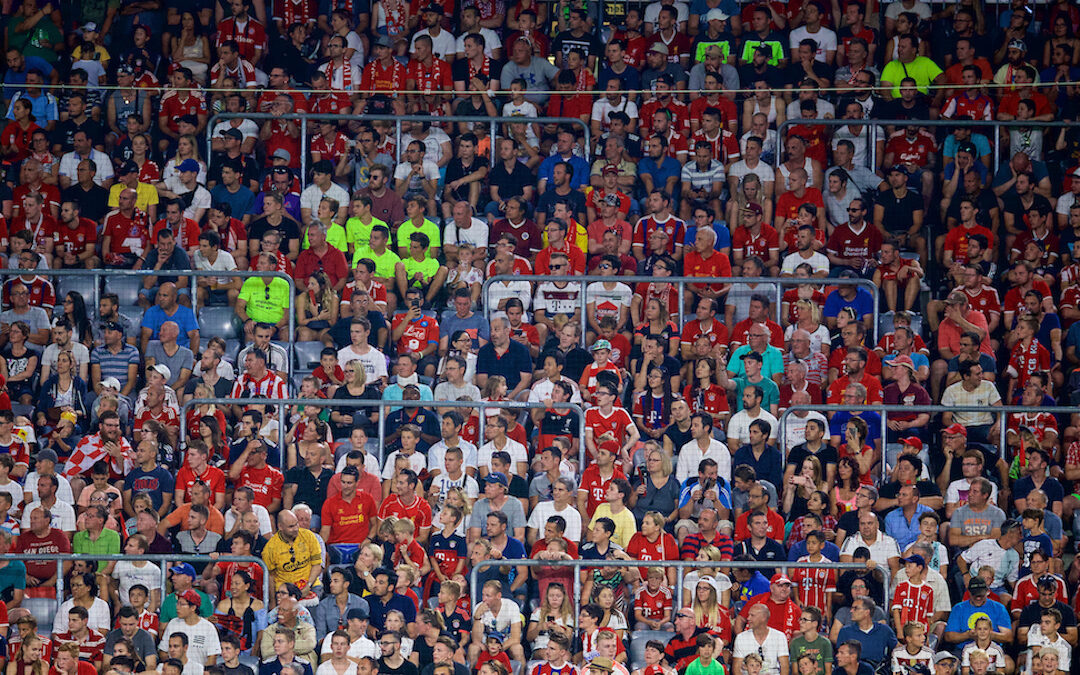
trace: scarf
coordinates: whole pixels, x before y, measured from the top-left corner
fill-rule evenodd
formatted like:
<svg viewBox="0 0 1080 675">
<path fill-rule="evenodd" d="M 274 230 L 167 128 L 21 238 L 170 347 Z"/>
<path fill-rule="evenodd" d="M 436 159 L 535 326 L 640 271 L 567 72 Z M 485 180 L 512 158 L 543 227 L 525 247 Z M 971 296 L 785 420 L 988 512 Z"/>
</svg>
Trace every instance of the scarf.
<svg viewBox="0 0 1080 675">
<path fill-rule="evenodd" d="M 327 78 L 329 88 L 344 91 L 352 91 L 352 68 L 351 63 L 343 59 L 343 63 L 341 67 L 342 73 L 342 85 L 340 89 L 334 88 L 334 73 L 336 69 L 333 60 L 328 61 L 325 68 L 325 74 Z"/>
</svg>

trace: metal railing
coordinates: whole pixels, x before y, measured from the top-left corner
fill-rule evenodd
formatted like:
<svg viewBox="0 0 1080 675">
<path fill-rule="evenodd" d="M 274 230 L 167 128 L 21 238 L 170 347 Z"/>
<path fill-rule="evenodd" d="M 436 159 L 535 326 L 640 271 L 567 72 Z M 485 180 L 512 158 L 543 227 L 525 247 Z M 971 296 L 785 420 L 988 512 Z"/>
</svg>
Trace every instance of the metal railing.
<svg viewBox="0 0 1080 675">
<path fill-rule="evenodd" d="M 583 275 L 546 275 L 540 276 L 496 275 L 483 281 L 481 296 L 485 321 L 490 324 L 492 311 L 496 311 L 488 300 L 489 288 L 498 281 L 559 282 L 577 283 L 580 287 L 578 300 L 580 307 L 581 338 L 584 343 L 588 327 L 587 305 L 588 301 L 587 286 L 594 282 L 621 282 L 632 286 L 638 283 L 668 283 L 676 285 L 678 294 L 678 324 L 680 329 L 685 325 L 686 314 L 684 298 L 687 284 L 699 285 L 718 284 L 744 284 L 771 285 L 770 293 L 774 297 L 775 322 L 782 325 L 782 301 L 784 288 L 806 284 L 818 286 L 858 286 L 867 289 L 873 297 L 873 334 L 877 333 L 880 316 L 879 288 L 871 281 L 866 279 L 811 279 L 760 277 L 688 277 L 684 276 L 662 277 L 639 275 L 615 276 Z"/>
<path fill-rule="evenodd" d="M 283 119 L 299 120 L 300 130 L 300 174 L 301 185 L 306 186 L 308 166 L 310 135 L 308 131 L 308 120 L 321 121 L 382 121 L 393 122 L 395 126 L 395 163 L 401 163 L 402 122 L 459 122 L 472 123 L 483 122 L 489 124 L 490 152 L 490 163 L 493 168 L 497 161 L 496 142 L 499 124 L 571 124 L 582 126 L 585 149 L 591 148 L 591 128 L 579 118 L 557 117 L 474 117 L 457 115 L 439 116 L 424 115 L 346 114 L 291 113 L 280 115 L 259 112 L 243 113 L 231 113 L 223 112 L 213 116 L 206 125 L 206 157 L 212 157 L 212 136 L 214 128 L 219 121 L 232 119 L 261 120 Z"/>
<path fill-rule="evenodd" d="M 168 563 L 189 562 L 213 564 L 217 562 L 256 563 L 264 569 L 262 589 L 264 605 L 271 608 L 274 596 L 271 591 L 271 577 L 268 566 L 262 558 L 255 556 L 238 556 L 225 553 L 213 559 L 204 554 L 154 554 L 148 553 L 136 556 L 124 555 L 45 553 L 23 554 L 8 553 L 3 556 L 5 560 L 34 561 L 51 560 L 61 562 L 80 560 L 94 562 L 146 561 L 159 564 L 161 575 L 161 589 L 163 596 L 168 580 Z M 58 603 L 64 600 L 63 582 L 64 576 L 58 568 L 56 584 L 56 594 Z"/>
<path fill-rule="evenodd" d="M 846 119 L 786 119 L 777 127 L 777 135 L 782 144 L 787 128 L 795 125 L 840 127 L 841 126 L 867 126 L 867 156 L 870 163 L 867 168 L 877 170 L 877 159 L 876 140 L 878 126 L 914 126 L 955 128 L 960 127 L 967 127 L 975 129 L 991 127 L 994 129 L 993 139 L 987 139 L 992 143 L 993 159 L 991 172 L 997 171 L 1001 164 L 1001 146 L 1000 129 L 1005 128 L 1025 127 L 1066 128 L 1075 126 L 1075 122 L 1055 121 L 1049 122 L 1041 121 L 1037 122 L 1016 120 L 977 120 L 869 119 L 856 120 Z M 782 152 L 778 151 L 774 159 L 774 165 L 778 168 L 782 162 Z M 826 186 L 816 186 L 823 190 Z"/>
<path fill-rule="evenodd" d="M 472 606 L 476 607 L 480 602 L 482 588 L 479 583 L 479 570 L 488 567 L 567 567 L 575 569 L 573 594 L 574 616 L 578 616 L 581 609 L 582 576 L 576 572 L 583 568 L 615 567 L 626 568 L 648 568 L 657 567 L 676 570 L 676 579 L 674 605 L 676 609 L 682 606 L 682 594 L 684 582 L 684 570 L 706 568 L 715 569 L 736 566 L 743 569 L 777 569 L 786 573 L 788 569 L 803 568 L 846 570 L 851 569 L 866 569 L 866 563 L 832 563 L 795 562 L 786 560 L 770 561 L 709 561 L 687 560 L 670 561 L 664 560 L 553 560 L 524 559 L 486 559 L 475 564 L 470 574 L 470 587 Z"/>
<path fill-rule="evenodd" d="M 327 399 L 291 398 L 287 399 L 221 398 L 196 399 L 183 403 L 181 408 L 179 437 L 186 440 L 187 410 L 194 406 L 204 404 L 255 405 L 277 405 L 279 410 L 279 437 L 283 471 L 286 467 L 286 411 L 289 406 L 312 406 L 328 408 L 379 408 L 378 433 L 379 464 L 383 465 L 386 433 L 386 408 L 439 408 L 480 409 L 477 448 L 483 447 L 486 424 L 485 409 L 509 409 L 514 410 L 537 409 L 549 409 L 541 402 L 497 401 L 416 401 L 369 399 Z M 579 452 L 579 469 L 584 470 L 586 456 L 584 410 L 578 403 L 552 403 L 551 409 L 570 411 L 577 414 L 580 422 L 578 430 Z"/>
<path fill-rule="evenodd" d="M 998 420 L 999 428 L 998 450 L 1000 458 L 1005 459 L 1008 418 L 1011 413 L 1031 412 L 1031 407 L 1017 405 L 1001 406 L 954 406 L 932 405 L 866 404 L 857 406 L 829 404 L 825 405 L 792 405 L 782 412 L 778 420 L 780 450 L 786 460 L 787 454 L 785 424 L 788 417 L 796 411 L 815 411 L 823 413 L 840 412 L 858 413 L 864 411 L 871 411 L 879 414 L 881 423 L 882 451 L 882 476 L 887 473 L 886 458 L 887 454 L 884 450 L 887 443 L 888 423 L 888 413 L 928 413 L 932 415 L 943 412 L 1001 415 Z M 1039 406 L 1037 411 L 1058 414 L 1075 414 L 1078 409 L 1074 406 Z"/>
</svg>

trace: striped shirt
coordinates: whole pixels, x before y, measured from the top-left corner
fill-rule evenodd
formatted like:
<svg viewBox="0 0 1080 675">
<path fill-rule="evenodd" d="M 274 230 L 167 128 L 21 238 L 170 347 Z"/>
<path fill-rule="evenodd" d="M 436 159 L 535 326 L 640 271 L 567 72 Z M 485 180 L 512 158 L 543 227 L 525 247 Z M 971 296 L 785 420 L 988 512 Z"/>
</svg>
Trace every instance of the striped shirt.
<svg viewBox="0 0 1080 675">
<path fill-rule="evenodd" d="M 694 189 L 711 188 L 714 182 L 718 182 L 723 185 L 726 178 L 724 166 L 720 161 L 713 159 L 705 170 L 700 170 L 696 161 L 689 161 L 683 166 L 681 176 L 682 183 L 689 186 Z"/>
<path fill-rule="evenodd" d="M 90 365 L 99 364 L 101 371 L 101 380 L 114 376 L 120 383 L 122 390 L 128 381 L 128 365 L 135 364 L 137 369 L 140 362 L 140 354 L 134 346 L 124 342 L 120 352 L 115 354 L 105 346 L 97 347 L 92 350 L 90 356 Z"/>
<path fill-rule="evenodd" d="M 93 663 L 102 657 L 106 640 L 103 634 L 89 628 L 87 634 L 83 639 L 76 638 L 70 631 L 54 634 L 56 646 L 61 646 L 68 643 L 76 643 L 79 648 L 79 660 L 84 661 L 89 663 Z"/>
<path fill-rule="evenodd" d="M 286 383 L 272 371 L 268 371 L 263 378 L 256 380 L 247 373 L 241 374 L 234 385 L 231 395 L 232 398 L 247 398 L 259 396 L 276 399 L 287 398 L 287 390 Z"/>
</svg>

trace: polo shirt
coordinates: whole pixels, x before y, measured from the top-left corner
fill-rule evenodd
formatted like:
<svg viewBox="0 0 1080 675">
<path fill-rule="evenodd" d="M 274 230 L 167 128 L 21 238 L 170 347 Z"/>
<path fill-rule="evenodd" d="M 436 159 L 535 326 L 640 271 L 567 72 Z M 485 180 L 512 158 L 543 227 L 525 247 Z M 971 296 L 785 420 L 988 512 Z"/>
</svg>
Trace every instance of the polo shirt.
<svg viewBox="0 0 1080 675">
<path fill-rule="evenodd" d="M 480 348 L 477 361 L 477 374 L 494 375 L 501 375 L 506 378 L 508 389 L 512 391 L 521 382 L 521 373 L 526 372 L 532 373 L 533 367 L 533 362 L 527 347 L 515 341 L 510 341 L 508 349 L 501 357 L 497 355 L 494 344 L 489 343 Z"/>
<path fill-rule="evenodd" d="M 264 278 L 252 278 L 245 280 L 238 297 L 247 302 L 245 310 L 249 317 L 257 323 L 262 322 L 275 324 L 283 318 L 291 302 L 290 291 L 288 282 L 280 278 L 272 278 L 270 284 L 266 286 Z"/>
<path fill-rule="evenodd" d="M 137 195 L 135 207 L 140 210 L 147 211 L 149 206 L 158 204 L 159 202 L 157 190 L 151 185 L 147 183 L 138 182 L 136 187 Z M 111 186 L 107 205 L 112 208 L 119 208 L 119 195 L 127 186 L 118 182 Z"/>
<path fill-rule="evenodd" d="M 118 555 L 120 551 L 120 537 L 118 532 L 105 527 L 96 541 L 92 540 L 88 530 L 77 531 L 73 536 L 73 553 L 88 555 L 107 555 L 111 554 Z M 108 563 L 100 560 L 97 564 L 97 568 L 100 573 Z"/>
</svg>

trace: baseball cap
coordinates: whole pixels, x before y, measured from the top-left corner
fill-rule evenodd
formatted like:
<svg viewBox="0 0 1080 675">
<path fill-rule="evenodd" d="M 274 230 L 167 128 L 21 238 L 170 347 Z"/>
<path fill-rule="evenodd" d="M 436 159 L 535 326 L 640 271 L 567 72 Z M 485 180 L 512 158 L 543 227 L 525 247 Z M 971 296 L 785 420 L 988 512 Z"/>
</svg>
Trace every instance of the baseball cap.
<svg viewBox="0 0 1080 675">
<path fill-rule="evenodd" d="M 158 373 L 164 377 L 168 381 L 171 377 L 171 370 L 164 364 L 159 363 L 148 367 L 146 371 L 153 371 Z"/>
<path fill-rule="evenodd" d="M 603 175 L 604 174 L 612 173 L 619 174 L 619 169 L 616 165 L 612 164 L 607 164 L 602 170 Z"/>
<path fill-rule="evenodd" d="M 98 32 L 98 27 L 96 23 L 91 21 L 92 22 L 87 22 L 81 26 L 81 30 L 84 34 L 88 32 Z"/>
<path fill-rule="evenodd" d="M 222 132 L 222 136 L 225 137 L 232 138 L 236 140 L 243 140 L 243 133 L 239 129 L 233 128 L 229 128 Z"/>
<path fill-rule="evenodd" d="M 896 172 L 903 173 L 901 174 L 907 175 L 908 173 L 906 167 L 901 164 L 897 164 L 889 168 L 889 173 Z"/>
<path fill-rule="evenodd" d="M 193 589 L 189 589 L 177 595 L 177 599 L 186 601 L 189 604 L 197 608 L 201 606 L 201 596 Z"/>
<path fill-rule="evenodd" d="M 127 160 L 119 168 L 116 173 L 119 175 L 126 175 L 135 172 L 139 172 L 139 166 L 132 160 Z"/>
<path fill-rule="evenodd" d="M 174 574 L 184 574 L 194 578 L 196 577 L 196 573 L 192 565 L 186 562 L 184 563 L 179 563 L 171 567 L 169 571 Z"/>
<path fill-rule="evenodd" d="M 291 153 L 283 148 L 278 148 L 272 155 L 271 159 L 280 159 L 287 162 L 291 162 Z"/>
<path fill-rule="evenodd" d="M 351 620 L 355 619 L 360 620 L 365 620 L 369 618 L 368 608 L 364 607 L 355 607 L 348 610 L 346 617 L 347 620 Z"/>
<path fill-rule="evenodd" d="M 192 158 L 184 159 L 179 165 L 177 169 L 181 172 L 198 172 L 201 168 L 198 161 Z"/>
<path fill-rule="evenodd" d="M 741 359 L 745 361 L 746 360 L 754 360 L 763 363 L 763 358 L 761 354 L 755 351 L 750 351 L 742 355 Z"/>
<path fill-rule="evenodd" d="M 444 9 L 436 3 L 430 3 L 421 9 L 421 13 L 427 13 L 444 14 Z"/>
<path fill-rule="evenodd" d="M 901 444 L 910 446 L 914 447 L 921 451 L 923 447 L 923 443 L 921 439 L 915 436 L 912 436 L 901 439 Z"/>
<path fill-rule="evenodd" d="M 660 75 L 656 79 L 656 83 L 662 83 L 666 84 L 670 86 L 674 86 L 674 78 L 669 73 L 665 73 Z"/>
<path fill-rule="evenodd" d="M 496 483 L 504 486 L 508 486 L 508 480 L 506 475 L 501 472 L 491 472 L 485 477 L 484 482 L 487 483 Z"/>
<path fill-rule="evenodd" d="M 950 653 L 945 651 L 938 651 L 934 656 L 933 660 L 935 665 L 941 661 L 950 660 L 958 660 L 957 657 Z"/>
<path fill-rule="evenodd" d="M 604 199 L 604 203 L 610 206 L 618 206 L 620 201 L 617 195 L 607 195 Z"/>
<path fill-rule="evenodd" d="M 113 321 L 108 321 L 103 324 L 103 330 L 109 330 L 118 331 L 122 333 L 124 332 L 124 328 L 119 322 Z"/>
<path fill-rule="evenodd" d="M 943 434 L 967 436 L 966 428 L 956 422 L 948 427 L 943 430 Z"/>
<path fill-rule="evenodd" d="M 758 215 L 763 215 L 763 209 L 761 205 L 756 203 L 751 202 L 746 205 L 743 210 L 748 211 L 754 213 Z"/>
<path fill-rule="evenodd" d="M 1027 52 L 1027 45 L 1023 40 L 1019 39 L 1013 39 L 1008 43 L 1007 48 L 1012 48 L 1017 49 L 1023 52 Z"/>
<path fill-rule="evenodd" d="M 900 562 L 904 564 L 913 563 L 925 568 L 926 566 L 926 561 L 921 555 L 915 554 L 905 558 L 902 558 Z"/>
<path fill-rule="evenodd" d="M 107 377 L 102 380 L 102 386 L 106 388 L 111 388 L 119 390 L 121 387 L 119 380 L 115 377 Z"/>
<path fill-rule="evenodd" d="M 48 460 L 53 462 L 54 464 L 58 462 L 58 456 L 56 452 L 50 449 L 44 449 L 37 454 L 36 459 L 37 461 Z"/>
<path fill-rule="evenodd" d="M 977 592 L 988 592 L 989 588 L 987 582 L 979 576 L 973 576 L 968 584 L 968 591 L 973 594 Z"/>
<path fill-rule="evenodd" d="M 669 54 L 668 46 L 661 42 L 657 42 L 649 47 L 648 52 L 660 54 L 666 56 Z"/>
<path fill-rule="evenodd" d="M 392 47 L 392 39 L 388 36 L 382 35 L 377 38 L 375 42 L 375 47 L 384 47 L 388 48 Z"/>
<path fill-rule="evenodd" d="M 770 578 L 770 583 L 775 584 L 792 584 L 792 581 L 786 575 L 781 572 L 777 572 Z"/>
<path fill-rule="evenodd" d="M 1075 177 L 1080 178 L 1080 168 L 1078 168 L 1073 170 L 1070 174 L 1071 177 Z"/>
<path fill-rule="evenodd" d="M 719 20 L 726 20 L 730 18 L 729 15 L 724 12 L 718 8 L 713 8 L 708 11 L 706 15 L 706 21 Z"/>
<path fill-rule="evenodd" d="M 135 71 L 134 67 L 129 64 L 121 64 L 117 69 L 117 74 L 134 75 Z"/>
<path fill-rule="evenodd" d="M 899 355 L 886 362 L 886 366 L 895 367 L 901 366 L 909 368 L 914 374 L 915 368 L 914 363 L 910 356 L 904 355 Z"/>
<path fill-rule="evenodd" d="M 597 351 L 603 349 L 610 350 L 612 349 L 611 344 L 608 340 L 604 339 L 600 339 L 595 341 L 591 347 L 589 351 Z"/>
</svg>

